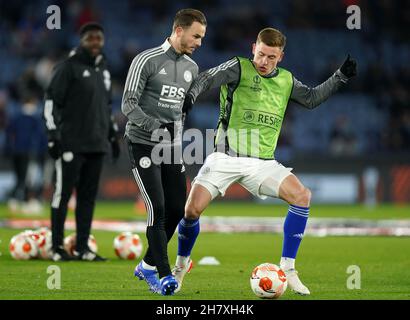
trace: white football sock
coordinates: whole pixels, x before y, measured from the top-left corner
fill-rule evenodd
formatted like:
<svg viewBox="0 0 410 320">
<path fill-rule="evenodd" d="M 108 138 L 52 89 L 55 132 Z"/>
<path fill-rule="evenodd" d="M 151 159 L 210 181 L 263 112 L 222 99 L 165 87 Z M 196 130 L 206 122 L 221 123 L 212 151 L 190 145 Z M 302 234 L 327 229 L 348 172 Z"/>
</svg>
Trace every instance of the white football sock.
<svg viewBox="0 0 410 320">
<path fill-rule="evenodd" d="M 190 256 L 183 256 L 177 255 L 176 264 L 176 266 L 185 266 L 189 260 Z"/>
<path fill-rule="evenodd" d="M 286 257 L 281 257 L 280 264 L 280 268 L 285 271 L 292 269 L 295 269 L 295 259 Z"/>
<path fill-rule="evenodd" d="M 148 264 L 143 260 L 142 261 L 142 267 L 147 270 L 155 270 L 157 269 L 156 266 L 152 266 Z"/>
</svg>

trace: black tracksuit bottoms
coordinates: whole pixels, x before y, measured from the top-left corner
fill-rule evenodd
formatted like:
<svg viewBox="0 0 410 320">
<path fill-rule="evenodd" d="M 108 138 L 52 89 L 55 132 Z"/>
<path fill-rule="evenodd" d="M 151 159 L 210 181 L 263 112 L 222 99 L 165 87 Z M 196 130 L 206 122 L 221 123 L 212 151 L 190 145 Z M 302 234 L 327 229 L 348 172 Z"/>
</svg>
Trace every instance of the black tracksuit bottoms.
<svg viewBox="0 0 410 320">
<path fill-rule="evenodd" d="M 73 153 L 73 157 L 69 156 L 64 156 L 56 160 L 55 164 L 56 168 L 56 174 L 55 189 L 52 200 L 51 209 L 52 245 L 54 250 L 63 245 L 64 233 L 64 226 L 67 214 L 67 209 L 68 203 L 74 188 L 76 189 L 76 195 L 77 199 L 75 212 L 76 224 L 76 251 L 81 252 L 85 251 L 88 247 L 88 239 L 90 234 L 93 215 L 101 171 L 103 165 L 104 153 Z"/>
<path fill-rule="evenodd" d="M 143 260 L 148 264 L 157 267 L 160 278 L 171 274 L 168 257 L 167 249 L 167 245 L 174 233 L 178 224 L 184 215 L 184 209 L 186 198 L 186 186 L 185 169 L 181 160 L 179 159 L 168 164 L 163 163 L 155 164 L 152 160 L 151 153 L 153 146 L 132 143 L 126 138 L 127 142 L 132 166 L 132 171 L 144 201 L 147 213 L 147 225 L 146 234 L 148 242 L 148 248 Z"/>
</svg>

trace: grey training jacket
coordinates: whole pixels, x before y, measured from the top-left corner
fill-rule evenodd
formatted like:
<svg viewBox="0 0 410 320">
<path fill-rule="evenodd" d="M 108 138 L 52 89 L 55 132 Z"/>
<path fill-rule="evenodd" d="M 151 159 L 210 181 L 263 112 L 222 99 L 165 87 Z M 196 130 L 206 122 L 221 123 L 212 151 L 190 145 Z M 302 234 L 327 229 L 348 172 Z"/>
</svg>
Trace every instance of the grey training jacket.
<svg viewBox="0 0 410 320">
<path fill-rule="evenodd" d="M 198 74 L 198 66 L 192 59 L 185 54 L 178 54 L 167 39 L 162 45 L 154 48 L 143 51 L 134 58 L 129 69 L 126 81 L 123 95 L 121 108 L 122 112 L 128 119 L 126 126 L 125 135 L 129 138 L 131 142 L 152 145 L 159 143 L 158 133 L 160 126 L 164 123 L 175 122 L 176 141 L 181 139 L 182 129 L 182 108 L 185 95 L 192 83 Z"/>
</svg>

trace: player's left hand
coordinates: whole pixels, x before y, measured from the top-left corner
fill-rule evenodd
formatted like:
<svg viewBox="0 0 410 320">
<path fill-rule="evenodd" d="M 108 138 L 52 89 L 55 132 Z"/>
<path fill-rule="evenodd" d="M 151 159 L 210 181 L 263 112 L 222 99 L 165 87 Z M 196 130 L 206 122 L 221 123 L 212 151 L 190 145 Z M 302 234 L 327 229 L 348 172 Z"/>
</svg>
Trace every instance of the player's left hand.
<svg viewBox="0 0 410 320">
<path fill-rule="evenodd" d="M 193 97 L 190 95 L 189 94 L 185 95 L 182 111 L 184 114 L 188 115 L 188 114 L 191 110 L 193 106 Z"/>
<path fill-rule="evenodd" d="M 342 66 L 341 65 L 340 70 L 346 77 L 351 78 L 357 75 L 357 65 L 356 60 L 352 59 L 351 58 L 349 53 L 348 55 Z"/>
<path fill-rule="evenodd" d="M 116 162 L 119 158 L 121 152 L 120 145 L 118 139 L 112 139 L 111 142 L 111 151 L 113 162 Z"/>
<path fill-rule="evenodd" d="M 170 141 L 173 141 L 175 137 L 175 123 L 173 122 L 168 122 L 170 123 L 166 123 L 162 124 L 160 128 L 165 129 L 167 130 L 170 136 Z"/>
</svg>

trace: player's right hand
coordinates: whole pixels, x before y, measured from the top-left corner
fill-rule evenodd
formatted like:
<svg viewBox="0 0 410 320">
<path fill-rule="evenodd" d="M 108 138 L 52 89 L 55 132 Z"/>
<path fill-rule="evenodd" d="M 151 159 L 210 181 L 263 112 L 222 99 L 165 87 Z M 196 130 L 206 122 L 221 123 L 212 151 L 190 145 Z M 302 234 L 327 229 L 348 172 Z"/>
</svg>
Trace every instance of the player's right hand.
<svg viewBox="0 0 410 320">
<path fill-rule="evenodd" d="M 61 142 L 58 140 L 49 140 L 48 143 L 48 152 L 52 159 L 56 160 L 61 157 L 62 153 L 62 151 Z"/>
<path fill-rule="evenodd" d="M 341 67 L 340 66 L 340 70 L 346 77 L 351 78 L 357 75 L 357 65 L 356 60 L 351 59 L 350 55 L 349 53 L 345 61 Z"/>
</svg>

